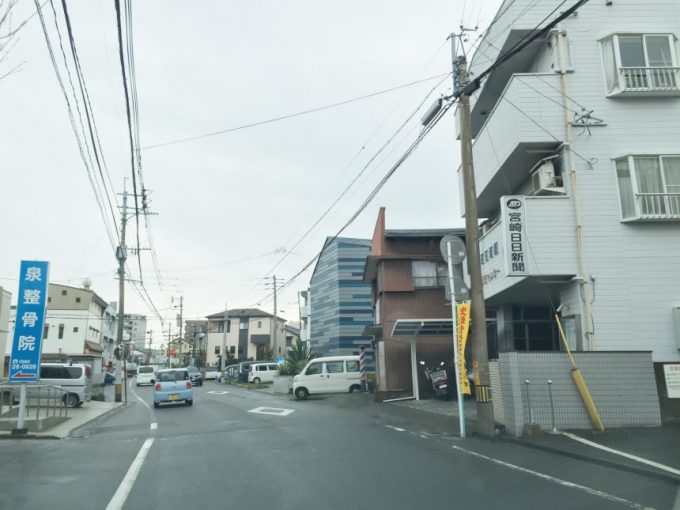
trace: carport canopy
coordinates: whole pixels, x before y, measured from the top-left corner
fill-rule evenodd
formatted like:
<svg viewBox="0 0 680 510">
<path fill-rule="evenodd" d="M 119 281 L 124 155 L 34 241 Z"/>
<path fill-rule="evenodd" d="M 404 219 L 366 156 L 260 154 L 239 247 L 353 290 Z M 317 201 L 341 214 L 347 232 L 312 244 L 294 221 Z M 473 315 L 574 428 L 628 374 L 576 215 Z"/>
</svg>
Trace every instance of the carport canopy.
<svg viewBox="0 0 680 510">
<path fill-rule="evenodd" d="M 392 336 L 395 340 L 404 341 L 410 341 L 411 345 L 411 365 L 413 392 L 414 392 L 413 398 L 419 401 L 419 388 L 417 372 L 416 347 L 416 342 L 418 337 L 431 336 L 449 336 L 452 340 L 453 330 L 453 322 L 451 318 L 447 319 L 398 319 L 395 323 L 392 332 Z"/>
</svg>

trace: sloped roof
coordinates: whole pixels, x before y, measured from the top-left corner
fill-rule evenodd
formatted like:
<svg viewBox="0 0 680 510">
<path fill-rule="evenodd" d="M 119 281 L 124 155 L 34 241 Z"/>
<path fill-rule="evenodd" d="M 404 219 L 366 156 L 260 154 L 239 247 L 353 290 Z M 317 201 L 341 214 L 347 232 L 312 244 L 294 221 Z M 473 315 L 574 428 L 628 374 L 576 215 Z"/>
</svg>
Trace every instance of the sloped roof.
<svg viewBox="0 0 680 510">
<path fill-rule="evenodd" d="M 244 317 L 261 317 L 270 318 L 274 317 L 273 314 L 264 311 L 256 308 L 239 308 L 235 309 L 230 309 L 226 311 L 228 316 L 229 318 Z M 205 317 L 211 319 L 220 319 L 224 318 L 225 311 L 221 311 Z M 278 316 L 277 319 L 281 320 L 285 320 Z"/>
</svg>

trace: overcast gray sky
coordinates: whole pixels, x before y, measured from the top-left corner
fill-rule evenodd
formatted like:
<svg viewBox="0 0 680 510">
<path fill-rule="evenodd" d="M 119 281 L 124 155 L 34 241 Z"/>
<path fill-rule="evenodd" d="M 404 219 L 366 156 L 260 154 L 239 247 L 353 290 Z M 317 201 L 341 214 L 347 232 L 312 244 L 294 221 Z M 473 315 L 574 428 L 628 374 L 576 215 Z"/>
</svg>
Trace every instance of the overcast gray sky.
<svg viewBox="0 0 680 510">
<path fill-rule="evenodd" d="M 336 233 L 419 132 L 420 111 L 324 221 L 291 253 L 291 248 L 442 78 L 348 104 L 261 126 L 142 151 L 144 184 L 152 193 L 150 222 L 161 274 L 159 283 L 149 252 L 142 252 L 143 279 L 157 308 L 168 318 L 174 317 L 171 299 L 184 295 L 185 318 L 200 318 L 225 308 L 255 306 L 273 312 L 263 278 L 281 258 L 280 247 L 290 251 L 274 272 L 285 280 L 297 273 L 321 248 L 325 238 Z M 449 72 L 451 56 L 447 36 L 463 23 L 486 28 L 501 0 L 472 1 L 356 0 L 143 1 L 133 2 L 133 29 L 142 148 L 248 124 L 358 97 Z M 116 261 L 70 125 L 66 106 L 51 64 L 39 19 L 35 15 L 25 27 L 3 68 L 24 62 L 20 71 L 0 81 L 0 148 L 2 249 L 0 253 L 0 284 L 16 295 L 20 259 L 50 260 L 52 281 L 80 287 L 83 278 L 90 277 L 95 291 L 107 301 L 117 301 Z M 462 226 L 456 170 L 460 160 L 451 110 L 343 235 L 370 239 L 379 206 L 386 206 L 387 228 L 429 228 Z M 67 5 L 109 172 L 117 193 L 131 172 L 113 0 L 70 0 Z M 297 321 L 297 291 L 308 287 L 309 271 L 284 290 L 279 300 L 280 315 Z M 42 9 L 59 65 L 64 70 L 51 6 L 47 2 Z M 125 312 L 154 315 L 128 285 Z M 15 25 L 35 12 L 34 1 L 21 0 L 13 16 Z M 424 108 L 451 89 L 449 77 L 434 92 Z M 60 2 L 54 1 L 63 38 L 66 34 Z M 159 345 L 160 322 L 149 323 Z M 139 278 L 136 261 L 130 259 L 132 278 Z M 135 246 L 135 228 L 128 230 L 129 246 Z M 142 230 L 142 247 L 149 247 Z"/>
</svg>

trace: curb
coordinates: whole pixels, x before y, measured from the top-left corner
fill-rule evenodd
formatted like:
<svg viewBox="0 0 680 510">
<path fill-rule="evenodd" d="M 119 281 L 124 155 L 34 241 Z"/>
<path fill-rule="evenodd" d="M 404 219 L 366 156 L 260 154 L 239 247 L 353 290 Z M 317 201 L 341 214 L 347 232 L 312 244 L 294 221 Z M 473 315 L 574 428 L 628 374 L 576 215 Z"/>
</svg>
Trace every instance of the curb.
<svg viewBox="0 0 680 510">
<path fill-rule="evenodd" d="M 110 409 L 102 414 L 97 416 L 73 429 L 66 435 L 64 439 L 72 439 L 77 437 L 74 436 L 75 432 L 85 427 L 103 419 L 125 408 L 130 407 L 131 403 L 126 404 L 122 403 L 118 406 Z M 84 437 L 85 436 L 80 436 L 77 438 Z"/>
<path fill-rule="evenodd" d="M 559 455 L 577 460 L 615 469 L 651 478 L 653 478 L 676 485 L 680 484 L 680 477 L 658 471 L 651 468 L 638 467 L 623 463 L 569 451 L 562 449 L 521 440 L 506 436 L 497 436 L 498 440 L 523 447 L 537 450 Z"/>
</svg>

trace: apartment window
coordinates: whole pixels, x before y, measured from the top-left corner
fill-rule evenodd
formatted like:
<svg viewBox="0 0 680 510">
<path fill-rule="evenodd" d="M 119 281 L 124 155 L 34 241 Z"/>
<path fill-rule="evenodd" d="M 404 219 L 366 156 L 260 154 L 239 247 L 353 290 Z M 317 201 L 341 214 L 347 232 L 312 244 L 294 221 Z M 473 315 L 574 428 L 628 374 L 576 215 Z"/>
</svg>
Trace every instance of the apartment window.
<svg viewBox="0 0 680 510">
<path fill-rule="evenodd" d="M 239 324 L 239 329 L 242 330 L 247 330 L 248 328 L 248 320 L 246 319 L 242 319 Z"/>
<path fill-rule="evenodd" d="M 80 330 L 79 329 L 78 327 L 73 327 L 73 332 L 76 333 Z"/>
<path fill-rule="evenodd" d="M 260 320 L 258 320 L 257 325 L 258 329 L 261 329 L 262 327 L 262 321 Z"/>
<path fill-rule="evenodd" d="M 231 345 L 229 349 L 230 349 L 230 352 L 233 356 L 235 354 L 236 350 L 235 346 Z"/>
<path fill-rule="evenodd" d="M 43 339 L 47 339 L 48 338 L 49 330 L 49 324 L 46 323 L 44 327 L 43 335 Z"/>
<path fill-rule="evenodd" d="M 63 339 L 64 333 L 64 324 L 59 324 L 58 331 L 58 339 Z"/>
<path fill-rule="evenodd" d="M 630 93 L 643 92 L 680 93 L 680 77 L 674 36 L 669 34 L 617 34 L 602 40 L 602 52 L 608 94 Z"/>
<path fill-rule="evenodd" d="M 444 287 L 447 277 L 447 267 L 444 263 L 425 261 L 412 261 L 412 274 L 414 287 L 418 288 L 427 287 Z"/>
<path fill-rule="evenodd" d="M 51 301 L 51 297 L 48 296 L 48 303 L 52 302 Z"/>
<path fill-rule="evenodd" d="M 221 351 L 221 350 L 220 346 L 215 346 L 214 351 L 215 355 L 219 355 Z"/>
<path fill-rule="evenodd" d="M 556 325 L 552 317 L 550 308 L 541 306 L 513 306 L 512 310 L 513 332 L 515 349 L 519 351 L 554 351 L 559 350 L 559 338 Z"/>
<path fill-rule="evenodd" d="M 680 219 L 680 155 L 670 155 L 666 156 L 628 156 L 614 160 L 618 184 L 622 218 L 626 220 L 636 219 L 657 220 Z"/>
<path fill-rule="evenodd" d="M 81 298 L 80 297 L 76 297 L 75 301 L 77 302 L 75 303 L 79 303 L 81 302 Z"/>
<path fill-rule="evenodd" d="M 63 296 L 67 295 L 67 290 L 62 290 L 61 293 L 62 297 Z"/>
</svg>

